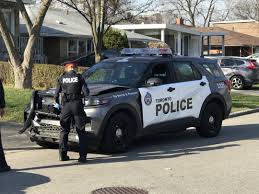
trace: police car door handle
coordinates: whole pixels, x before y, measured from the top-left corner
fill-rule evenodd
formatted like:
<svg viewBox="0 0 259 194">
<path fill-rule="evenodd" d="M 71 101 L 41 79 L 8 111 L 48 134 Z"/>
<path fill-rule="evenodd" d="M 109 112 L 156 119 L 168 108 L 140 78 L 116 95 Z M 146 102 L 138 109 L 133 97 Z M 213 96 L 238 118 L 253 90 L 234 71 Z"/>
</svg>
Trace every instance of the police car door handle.
<svg viewBox="0 0 259 194">
<path fill-rule="evenodd" d="M 204 86 L 208 83 L 205 82 L 201 82 L 200 85 L 202 86 Z"/>
<path fill-rule="evenodd" d="M 169 87 L 167 90 L 168 92 L 172 92 L 175 91 L 175 88 Z"/>
</svg>

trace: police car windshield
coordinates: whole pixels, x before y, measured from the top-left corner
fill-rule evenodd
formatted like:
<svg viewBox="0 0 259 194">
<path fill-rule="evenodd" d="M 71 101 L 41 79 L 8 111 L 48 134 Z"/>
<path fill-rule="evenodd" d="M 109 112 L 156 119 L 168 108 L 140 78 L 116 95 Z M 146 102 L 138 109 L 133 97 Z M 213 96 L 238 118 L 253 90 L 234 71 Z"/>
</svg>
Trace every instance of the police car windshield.
<svg viewBox="0 0 259 194">
<path fill-rule="evenodd" d="M 128 87 L 132 87 L 136 85 L 140 80 L 142 77 L 148 66 L 148 64 L 146 63 L 138 64 L 140 63 L 119 62 L 102 62 L 100 63 L 95 65 L 87 71 L 83 75 L 85 79 L 88 84 L 108 84 L 119 85 Z"/>
</svg>

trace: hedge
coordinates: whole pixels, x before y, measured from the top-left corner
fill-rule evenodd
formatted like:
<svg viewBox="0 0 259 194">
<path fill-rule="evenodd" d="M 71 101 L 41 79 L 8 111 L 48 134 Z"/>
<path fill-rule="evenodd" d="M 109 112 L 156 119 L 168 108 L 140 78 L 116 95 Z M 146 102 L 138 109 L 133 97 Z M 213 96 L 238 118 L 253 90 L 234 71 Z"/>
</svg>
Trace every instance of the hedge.
<svg viewBox="0 0 259 194">
<path fill-rule="evenodd" d="M 33 71 L 32 82 L 33 88 L 48 88 L 55 87 L 57 82 L 57 79 L 63 74 L 64 70 L 63 66 L 56 65 L 50 64 L 35 64 L 33 67 Z M 10 85 L 14 85 L 14 76 L 13 71 L 10 64 L 7 62 L 0 62 L 0 78 L 4 79 L 3 80 L 3 83 Z M 81 73 L 84 72 L 86 68 L 84 67 L 79 67 L 77 71 Z"/>
</svg>

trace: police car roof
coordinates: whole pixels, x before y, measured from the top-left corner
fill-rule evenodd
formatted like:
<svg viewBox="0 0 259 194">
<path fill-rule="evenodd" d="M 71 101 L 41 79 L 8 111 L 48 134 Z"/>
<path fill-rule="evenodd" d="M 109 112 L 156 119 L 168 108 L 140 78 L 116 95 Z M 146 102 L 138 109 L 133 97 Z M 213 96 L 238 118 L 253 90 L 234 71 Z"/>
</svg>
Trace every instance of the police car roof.
<svg viewBox="0 0 259 194">
<path fill-rule="evenodd" d="M 182 61 L 198 63 L 203 62 L 214 62 L 217 60 L 205 58 L 192 57 L 172 56 L 130 56 L 128 57 L 119 57 L 103 60 L 103 62 L 108 62 L 113 63 L 120 62 L 139 63 L 152 63 L 161 62 L 178 61 Z"/>
</svg>

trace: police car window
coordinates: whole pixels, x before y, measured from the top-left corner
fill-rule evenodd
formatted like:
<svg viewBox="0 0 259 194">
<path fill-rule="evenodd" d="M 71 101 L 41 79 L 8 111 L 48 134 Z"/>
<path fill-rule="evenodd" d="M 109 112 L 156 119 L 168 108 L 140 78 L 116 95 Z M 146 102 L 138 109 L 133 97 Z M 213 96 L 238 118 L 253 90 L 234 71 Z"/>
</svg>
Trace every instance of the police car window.
<svg viewBox="0 0 259 194">
<path fill-rule="evenodd" d="M 196 80 L 200 80 L 202 78 L 200 73 L 194 68 L 193 67 L 190 63 L 182 62 L 175 62 L 174 64 L 176 76 L 177 81 L 179 82 L 183 82 Z"/>
<path fill-rule="evenodd" d="M 119 62 L 102 62 L 96 65 L 95 65 L 87 71 L 83 75 L 85 79 L 88 84 L 110 84 L 126 86 L 133 86 L 137 84 L 143 76 L 144 72 L 147 70 L 148 64 L 144 63 L 140 64 L 139 63 Z"/>
<path fill-rule="evenodd" d="M 221 71 L 219 66 L 217 64 L 211 63 L 203 63 L 202 65 L 205 69 L 206 70 L 212 75 L 216 77 L 220 77 L 224 75 L 223 74 L 222 71 Z"/>
<path fill-rule="evenodd" d="M 170 82 L 170 78 L 168 66 L 165 64 L 157 64 L 159 65 L 155 65 L 152 69 L 152 76 L 150 77 L 159 78 L 162 80 L 163 84 L 166 84 Z"/>
</svg>

